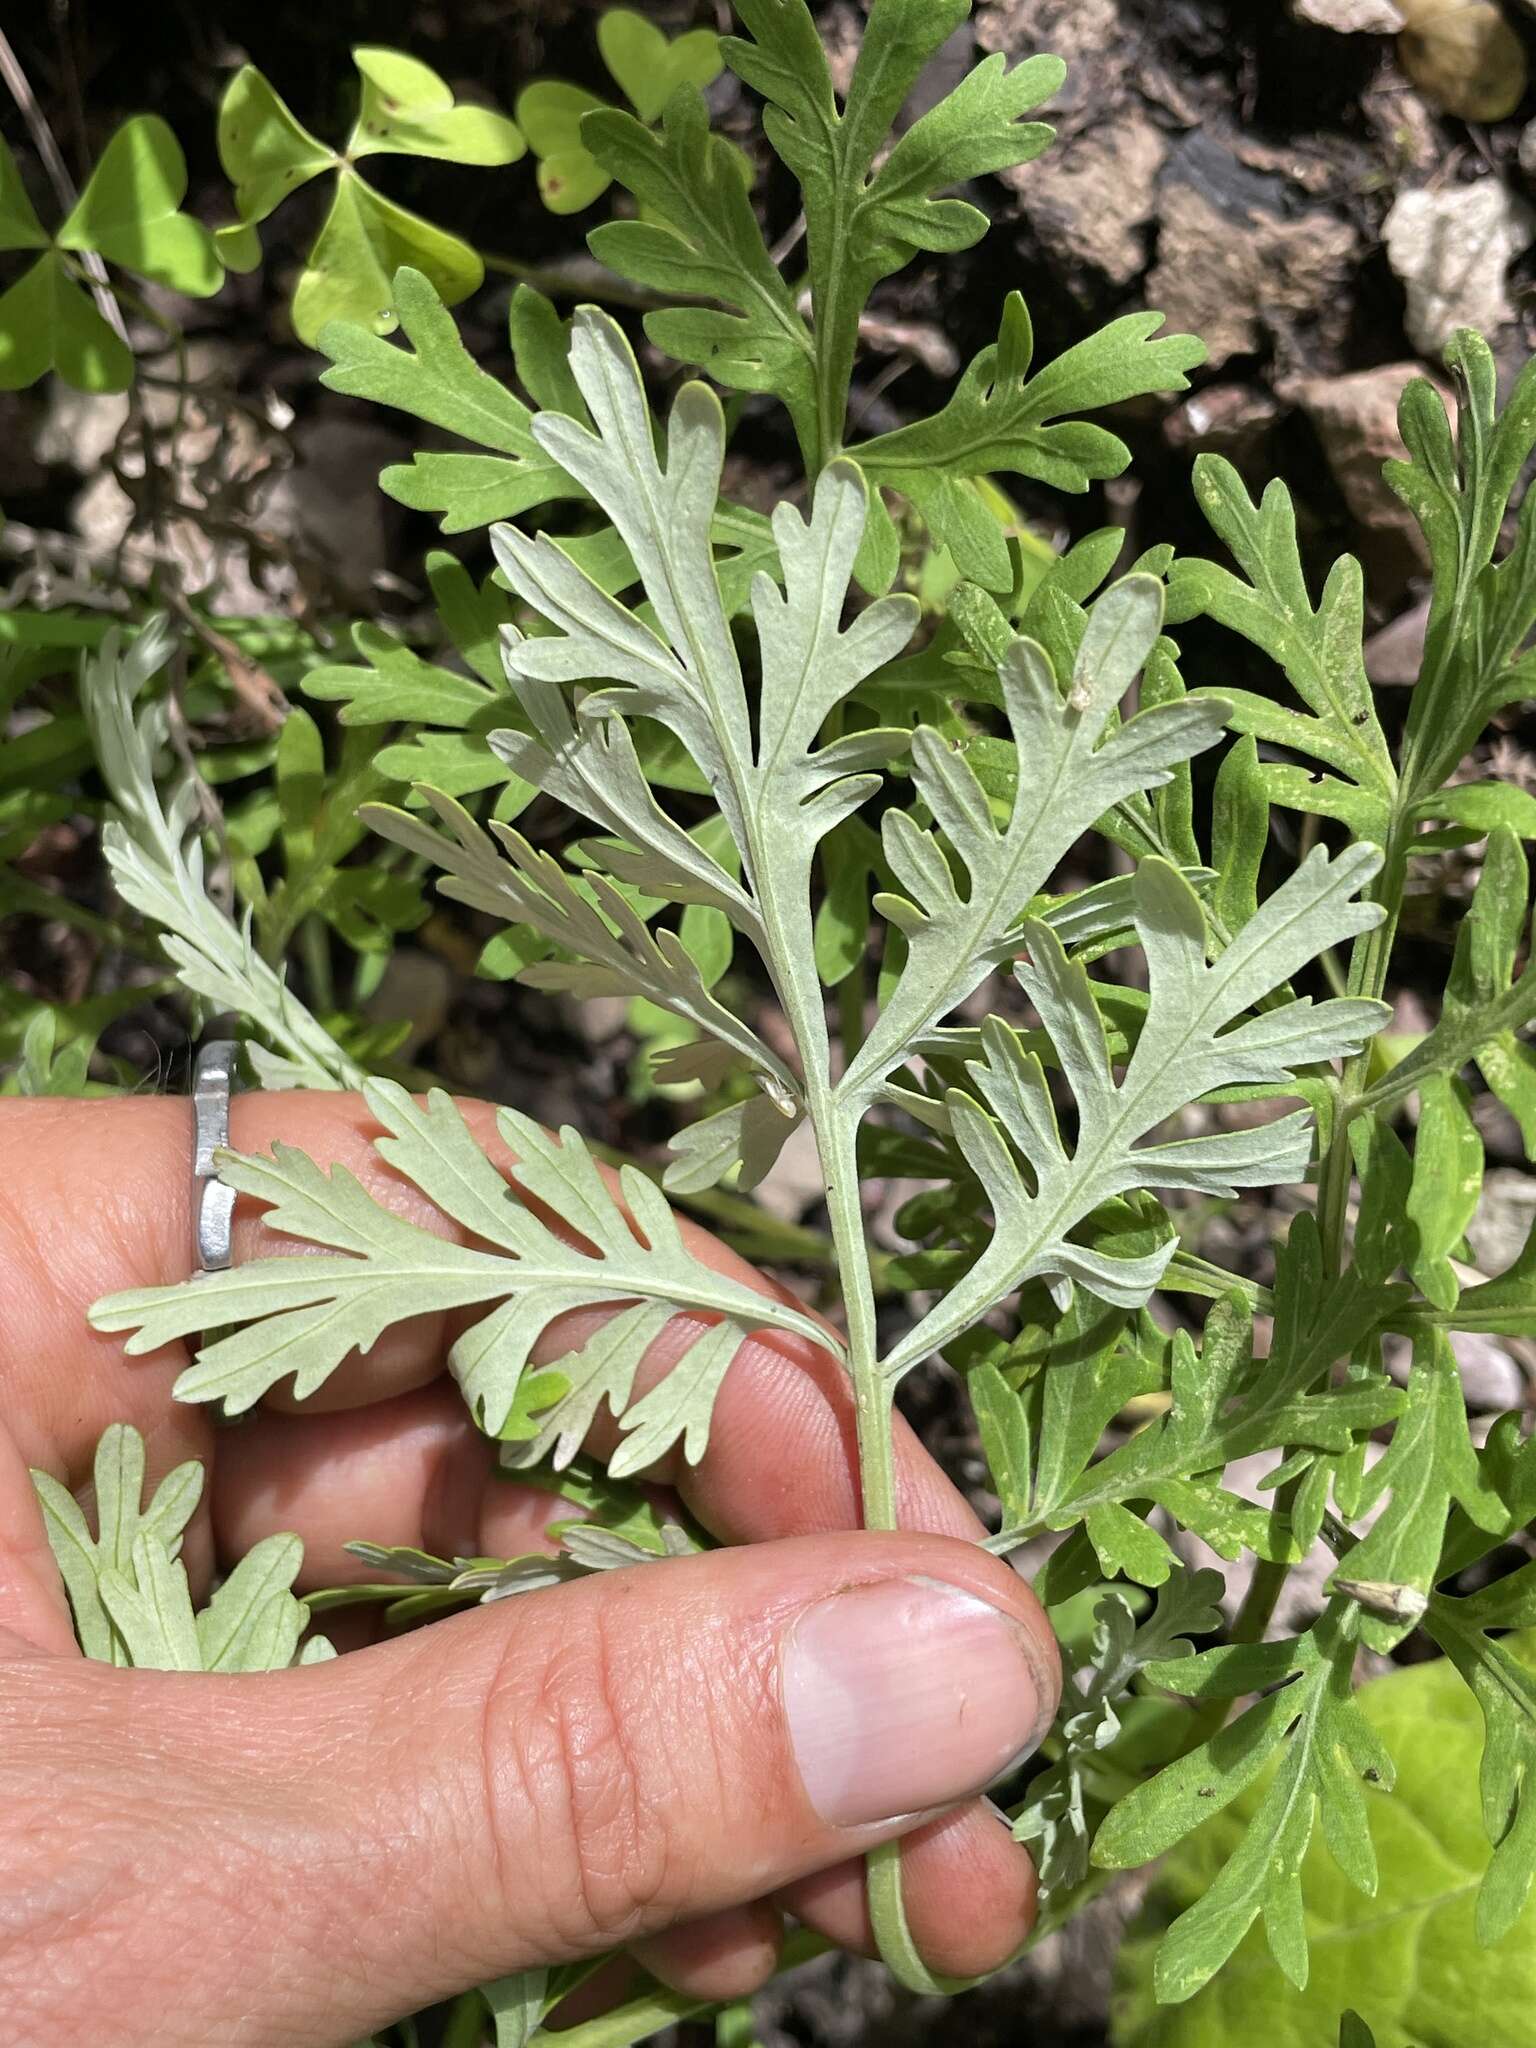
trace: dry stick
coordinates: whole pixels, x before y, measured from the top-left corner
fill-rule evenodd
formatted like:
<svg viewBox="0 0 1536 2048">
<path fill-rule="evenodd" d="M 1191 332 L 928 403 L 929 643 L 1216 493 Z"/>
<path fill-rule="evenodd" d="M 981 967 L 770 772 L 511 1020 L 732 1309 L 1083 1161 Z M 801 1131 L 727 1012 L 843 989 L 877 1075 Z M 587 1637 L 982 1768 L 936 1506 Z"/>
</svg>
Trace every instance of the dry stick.
<svg viewBox="0 0 1536 2048">
<path fill-rule="evenodd" d="M 42 113 L 25 72 L 5 32 L 0 27 L 0 72 L 28 129 L 41 162 L 66 215 L 73 209 L 79 197 L 49 124 Z M 103 261 L 96 251 L 77 252 L 101 315 L 126 347 L 129 343 L 127 328 Z"/>
</svg>

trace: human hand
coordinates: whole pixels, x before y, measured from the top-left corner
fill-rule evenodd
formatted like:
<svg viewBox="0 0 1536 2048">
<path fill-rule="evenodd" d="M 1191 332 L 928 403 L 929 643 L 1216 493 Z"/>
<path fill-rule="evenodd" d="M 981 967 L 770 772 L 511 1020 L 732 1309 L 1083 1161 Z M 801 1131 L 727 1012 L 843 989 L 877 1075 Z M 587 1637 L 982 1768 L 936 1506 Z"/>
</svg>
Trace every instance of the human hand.
<svg viewBox="0 0 1536 2048">
<path fill-rule="evenodd" d="M 182 1552 L 196 1593 L 265 1534 L 293 1529 L 306 1544 L 301 1589 L 359 1576 L 347 1539 L 501 1556 L 540 1547 L 550 1497 L 503 1479 L 441 1366 L 452 1333 L 438 1316 L 394 1327 L 298 1410 L 278 1397 L 238 1429 L 171 1399 L 182 1346 L 131 1361 L 84 1319 L 102 1293 L 185 1278 L 190 1268 L 190 1112 L 184 1101 L 124 1098 L 106 1103 L 12 1102 L 0 1120 L 0 1565 L 0 1997 L 15 2041 L 336 2047 L 431 2001 L 514 1970 L 627 1946 L 665 1983 L 703 1998 L 744 1996 L 772 1972 L 785 1911 L 848 1948 L 869 1948 L 861 1852 L 900 1834 L 909 1920 L 925 1960 L 943 1974 L 978 1975 L 1007 1959 L 1034 1920 L 1034 1878 L 1027 1856 L 976 1793 L 1048 1728 L 1060 1689 L 1055 1648 L 1039 1603 L 1009 1568 L 976 1547 L 980 1524 L 907 1430 L 896 1425 L 903 1534 L 856 1533 L 856 1456 L 848 1386 L 830 1354 L 771 1332 L 744 1341 L 719 1395 L 708 1452 L 696 1469 L 674 1458 L 656 1472 L 725 1548 L 659 1568 L 616 1572 L 461 1615 L 317 1666 L 250 1678 L 117 1670 L 80 1658 L 26 1467 L 81 1488 L 101 1429 L 126 1420 L 146 1437 L 151 1482 L 185 1457 L 203 1460 L 209 1481 Z M 281 1139 L 354 1171 L 382 1201 L 447 1236 L 452 1227 L 372 1151 L 367 1108 L 351 1095 L 244 1095 L 232 1103 L 232 1143 L 251 1152 Z M 293 1248 L 242 1202 L 234 1226 L 236 1262 Z M 640 1384 L 660 1378 L 697 1332 L 679 1315 L 645 1357 Z M 465 1104 L 475 1136 L 510 1171 L 488 1107 Z M 732 1253 L 691 1229 L 695 1250 L 768 1291 Z M 542 1354 L 566 1352 L 585 1317 L 564 1317 Z M 601 1455 L 617 1435 L 604 1416 L 590 1444 Z"/>
</svg>

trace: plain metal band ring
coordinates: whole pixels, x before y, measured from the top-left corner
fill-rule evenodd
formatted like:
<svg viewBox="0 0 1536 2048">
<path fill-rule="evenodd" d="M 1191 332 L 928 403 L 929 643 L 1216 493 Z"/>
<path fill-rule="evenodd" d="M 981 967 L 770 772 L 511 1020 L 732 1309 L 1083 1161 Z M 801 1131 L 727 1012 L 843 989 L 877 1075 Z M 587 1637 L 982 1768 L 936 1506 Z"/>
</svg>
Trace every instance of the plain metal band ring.
<svg viewBox="0 0 1536 2048">
<path fill-rule="evenodd" d="M 229 1268 L 232 1257 L 232 1222 L 236 1191 L 218 1180 L 215 1159 L 216 1150 L 229 1144 L 230 1099 L 238 1050 L 234 1040 L 216 1040 L 206 1043 L 197 1054 L 193 1071 L 194 1153 L 193 1172 L 195 1256 L 199 1270 L 210 1272 Z"/>
</svg>

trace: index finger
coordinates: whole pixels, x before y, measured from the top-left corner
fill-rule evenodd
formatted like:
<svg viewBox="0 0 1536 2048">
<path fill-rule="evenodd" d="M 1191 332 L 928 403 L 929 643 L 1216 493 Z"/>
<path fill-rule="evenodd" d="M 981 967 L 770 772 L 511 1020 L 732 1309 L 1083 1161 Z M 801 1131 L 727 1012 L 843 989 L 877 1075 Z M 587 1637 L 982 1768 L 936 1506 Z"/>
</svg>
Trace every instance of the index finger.
<svg viewBox="0 0 1536 2048">
<path fill-rule="evenodd" d="M 172 1401 L 170 1387 L 186 1356 L 179 1344 L 128 1362 L 118 1340 L 89 1331 L 85 1311 L 103 1293 L 185 1279 L 191 1271 L 190 1111 L 186 1103 L 160 1098 L 87 1103 L 15 1102 L 0 1115 L 0 1256 L 21 1305 L 0 1352 L 8 1413 L 22 1416 L 28 1456 L 77 1480 L 101 1429 L 112 1420 L 134 1420 L 168 1465 L 178 1456 L 207 1455 L 207 1417 Z M 856 1432 L 847 1380 L 829 1352 L 796 1337 L 766 1330 L 743 1340 L 717 1398 L 710 1445 L 700 1466 L 672 1472 L 694 1512 L 723 1541 L 747 1541 L 854 1526 L 858 1520 Z M 301 1147 L 322 1166 L 345 1165 L 389 1208 L 444 1236 L 458 1236 L 456 1225 L 379 1157 L 370 1140 L 374 1119 L 357 1095 L 237 1095 L 231 1108 L 231 1142 L 242 1152 L 266 1151 L 276 1139 Z M 366 1356 L 345 1361 L 309 1410 L 366 1404 L 419 1387 L 441 1373 L 451 1332 L 437 1316 L 395 1325 Z M 903 1525 L 974 1539 L 982 1532 L 976 1517 L 905 1427 L 898 1423 L 897 1466 Z M 241 1201 L 235 1227 L 236 1260 L 299 1248 L 264 1228 L 257 1205 Z M 691 1250 L 766 1294 L 778 1289 L 706 1232 L 683 1219 Z M 642 1364 L 642 1384 L 666 1371 L 698 1333 L 697 1320 L 679 1315 L 661 1333 Z M 494 1162 L 510 1176 L 515 1162 L 496 1131 L 493 1105 L 463 1102 L 465 1119 Z M 545 1353 L 571 1348 L 569 1329 L 545 1340 Z"/>
</svg>

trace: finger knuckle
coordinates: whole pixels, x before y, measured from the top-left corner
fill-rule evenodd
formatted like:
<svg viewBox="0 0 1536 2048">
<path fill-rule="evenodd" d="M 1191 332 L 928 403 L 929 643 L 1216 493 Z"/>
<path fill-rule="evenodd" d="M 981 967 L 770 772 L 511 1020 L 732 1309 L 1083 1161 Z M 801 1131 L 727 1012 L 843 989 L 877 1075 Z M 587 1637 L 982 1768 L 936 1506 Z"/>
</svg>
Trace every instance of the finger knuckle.
<svg viewBox="0 0 1536 2048">
<path fill-rule="evenodd" d="M 549 1942 L 558 1951 L 576 1952 L 624 1941 L 653 1922 L 659 1905 L 684 1888 L 676 1821 L 679 1786 L 657 1733 L 646 1674 L 621 1648 L 607 1607 L 597 1603 L 589 1626 L 561 1640 L 532 1679 L 510 1644 L 485 1715 L 485 1769 L 493 1828 L 502 1842 L 527 1841 Z M 502 1880 L 523 1918 L 529 1910 L 529 1870 L 501 1852 Z"/>
</svg>

